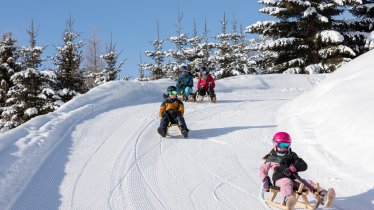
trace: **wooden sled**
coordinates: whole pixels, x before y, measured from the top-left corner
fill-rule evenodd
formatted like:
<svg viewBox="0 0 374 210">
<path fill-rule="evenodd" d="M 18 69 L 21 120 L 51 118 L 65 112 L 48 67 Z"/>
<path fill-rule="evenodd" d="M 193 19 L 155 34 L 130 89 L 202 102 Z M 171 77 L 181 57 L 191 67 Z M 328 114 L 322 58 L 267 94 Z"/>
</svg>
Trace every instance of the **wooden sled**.
<svg viewBox="0 0 374 210">
<path fill-rule="evenodd" d="M 193 94 L 190 94 L 187 99 L 187 100 L 184 99 L 184 95 L 182 94 L 177 94 L 177 98 L 182 101 L 189 102 L 193 102 L 194 100 Z"/>
<path fill-rule="evenodd" d="M 198 92 L 196 95 L 195 101 L 198 103 L 203 101 L 204 97 L 204 96 L 199 94 Z"/>
<path fill-rule="evenodd" d="M 178 129 L 178 135 L 181 135 L 185 138 L 189 137 L 188 136 L 188 131 L 187 134 L 183 133 L 180 126 L 177 122 L 169 122 L 167 132 L 170 136 L 169 132 L 169 128 L 172 127 L 177 127 Z M 177 135 L 177 133 L 173 133 L 175 134 L 171 134 L 173 135 Z"/>
<path fill-rule="evenodd" d="M 184 95 L 182 93 L 178 93 L 177 96 L 178 99 L 183 101 L 184 99 Z"/>
<path fill-rule="evenodd" d="M 318 183 L 317 184 L 317 189 L 313 190 L 306 188 L 304 189 L 305 184 L 301 183 L 299 187 L 300 188 L 294 189 L 294 196 L 296 201 L 295 208 L 311 209 L 312 210 L 317 209 L 321 201 L 320 191 L 320 187 Z M 287 210 L 287 207 L 284 200 L 281 204 L 275 201 L 274 201 L 277 195 L 280 191 L 280 188 L 276 186 L 271 186 L 269 190 L 272 194 L 270 199 L 265 199 L 265 203 L 271 206 L 273 206 L 277 208 Z M 308 194 L 311 194 L 315 196 L 315 201 L 313 204 L 309 202 L 308 198 Z"/>
</svg>

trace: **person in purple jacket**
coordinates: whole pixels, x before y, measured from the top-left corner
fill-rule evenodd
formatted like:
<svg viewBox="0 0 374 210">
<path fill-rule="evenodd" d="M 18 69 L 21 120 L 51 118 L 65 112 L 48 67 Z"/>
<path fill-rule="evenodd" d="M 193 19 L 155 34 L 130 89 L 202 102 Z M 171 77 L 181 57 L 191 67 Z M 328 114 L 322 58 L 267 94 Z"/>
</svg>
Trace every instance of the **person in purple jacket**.
<svg viewBox="0 0 374 210">
<path fill-rule="evenodd" d="M 278 186 L 282 195 L 284 196 L 287 208 L 288 209 L 293 209 L 296 203 L 296 199 L 293 195 L 293 186 L 301 183 L 292 175 L 298 172 L 307 170 L 307 163 L 301 158 L 299 158 L 297 154 L 291 150 L 291 144 L 292 140 L 289 134 L 285 132 L 278 132 L 274 135 L 273 140 L 274 148 L 263 158 L 265 162 L 260 168 L 260 175 L 263 182 L 263 187 L 264 191 L 268 191 L 272 183 L 268 173 L 271 168 L 273 171 L 272 179 L 275 186 Z M 335 190 L 331 188 L 327 190 L 321 189 L 320 193 L 321 197 L 321 203 L 326 207 L 331 207 L 333 202 L 335 198 Z M 315 188 L 317 186 L 311 180 L 307 180 L 308 183 Z"/>
</svg>

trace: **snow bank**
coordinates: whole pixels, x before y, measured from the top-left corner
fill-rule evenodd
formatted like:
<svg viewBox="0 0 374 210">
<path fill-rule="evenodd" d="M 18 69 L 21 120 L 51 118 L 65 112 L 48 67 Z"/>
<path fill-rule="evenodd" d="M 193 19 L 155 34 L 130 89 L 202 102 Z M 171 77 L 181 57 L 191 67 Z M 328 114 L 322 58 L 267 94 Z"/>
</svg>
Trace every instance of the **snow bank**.
<svg viewBox="0 0 374 210">
<path fill-rule="evenodd" d="M 372 150 L 374 147 L 374 130 L 372 124 L 374 120 L 374 90 L 373 86 L 374 74 L 373 68 L 374 64 L 374 49 L 348 63 L 327 78 L 313 90 L 302 95 L 295 100 L 284 106 L 279 113 L 278 119 L 281 125 L 280 128 L 289 131 L 293 135 L 295 140 L 299 142 L 311 145 L 318 144 L 322 147 L 326 147 L 332 154 L 349 165 L 365 168 L 370 172 L 374 172 L 371 162 L 374 158 L 374 154 Z"/>
</svg>

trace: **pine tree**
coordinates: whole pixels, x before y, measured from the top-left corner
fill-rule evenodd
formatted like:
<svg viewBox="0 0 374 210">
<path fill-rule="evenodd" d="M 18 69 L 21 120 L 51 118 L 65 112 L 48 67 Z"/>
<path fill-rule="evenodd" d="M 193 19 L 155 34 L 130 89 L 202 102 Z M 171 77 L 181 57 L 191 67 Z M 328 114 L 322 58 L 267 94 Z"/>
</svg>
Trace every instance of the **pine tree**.
<svg viewBox="0 0 374 210">
<path fill-rule="evenodd" d="M 63 38 L 64 40 L 64 45 L 56 48 L 58 54 L 53 58 L 54 62 L 57 67 L 56 71 L 57 79 L 57 85 L 58 93 L 64 103 L 70 100 L 75 96 L 87 91 L 87 87 L 84 86 L 84 79 L 82 70 L 80 67 L 82 59 L 82 52 L 83 42 L 81 41 L 76 42 L 76 39 L 80 36 L 74 32 L 73 27 L 74 22 L 70 16 L 67 22 L 66 29 L 65 29 Z"/>
<path fill-rule="evenodd" d="M 89 90 L 98 85 L 95 82 L 97 75 L 101 74 L 104 68 L 102 61 L 102 59 L 100 59 L 100 55 L 103 53 L 101 49 L 101 40 L 96 37 L 96 32 L 94 29 L 92 33 L 92 38 L 88 39 L 87 42 L 87 50 L 85 58 L 85 65 L 83 75 L 84 73 L 85 82 L 85 84 Z"/>
<path fill-rule="evenodd" d="M 11 110 L 6 110 L 7 103 L 9 103 L 9 93 L 12 88 L 14 84 L 11 78 L 15 74 L 21 70 L 21 64 L 18 62 L 19 54 L 16 44 L 17 40 L 13 38 L 12 33 L 5 33 L 0 41 L 0 117 L 0 127 L 1 131 L 8 130 L 3 128 L 8 126 L 9 121 L 6 117 L 6 115 L 9 115 Z"/>
<path fill-rule="evenodd" d="M 167 66 L 167 76 L 169 76 L 175 79 L 178 77 L 179 72 L 179 67 L 186 64 L 186 60 L 187 58 L 185 52 L 187 48 L 188 41 L 187 40 L 189 39 L 187 35 L 183 33 L 182 34 L 182 29 L 181 24 L 183 17 L 183 12 L 181 15 L 178 7 L 178 19 L 176 27 L 177 29 L 176 34 L 177 32 L 176 36 L 174 36 L 170 37 L 170 41 L 175 44 L 176 49 L 174 50 L 169 50 L 165 56 L 170 57 L 174 59 L 175 63 L 170 62 Z"/>
<path fill-rule="evenodd" d="M 116 80 L 118 77 L 121 70 L 121 68 L 125 61 L 123 61 L 118 64 L 117 64 L 119 56 L 119 55 L 116 51 L 116 46 L 112 42 L 112 37 L 108 46 L 107 46 L 105 54 L 101 55 L 100 57 L 102 60 L 104 64 L 104 68 L 102 72 L 97 74 L 97 76 L 95 82 L 98 85 L 103 84 L 107 82 Z"/>
<path fill-rule="evenodd" d="M 204 22 L 203 40 L 204 40 L 202 44 L 201 45 L 201 51 L 202 55 L 201 62 L 202 67 L 204 67 L 209 70 L 213 73 L 216 68 L 216 64 L 214 59 L 214 55 L 213 51 L 215 50 L 216 44 L 209 41 L 208 33 L 209 33 L 207 26 L 206 18 Z"/>
<path fill-rule="evenodd" d="M 4 107 L 6 101 L 8 97 L 7 96 L 8 91 L 13 85 L 13 81 L 12 83 L 11 78 L 15 73 L 20 71 L 21 67 L 20 63 L 18 62 L 19 54 L 16 45 L 17 40 L 13 38 L 13 37 L 12 33 L 5 33 L 0 41 L 0 108 Z M 1 114 L 1 109 L 0 112 Z"/>
<path fill-rule="evenodd" d="M 188 69 L 189 67 L 191 74 L 195 74 L 198 69 L 203 66 L 203 59 L 204 55 L 203 50 L 201 43 L 203 37 L 199 35 L 196 27 L 196 23 L 194 19 L 193 35 L 192 37 L 187 39 L 187 42 L 189 47 L 185 48 L 183 53 L 186 57 L 187 63 Z"/>
<path fill-rule="evenodd" d="M 233 56 L 234 50 L 232 46 L 233 34 L 231 34 L 227 33 L 227 26 L 228 22 L 226 19 L 226 17 L 224 13 L 224 17 L 221 22 L 222 26 L 222 33 L 214 37 L 220 41 L 216 46 L 215 61 L 217 65 L 218 69 L 216 69 L 215 74 L 218 78 L 222 78 L 229 77 L 234 75 L 232 71 L 233 70 L 234 54 Z"/>
<path fill-rule="evenodd" d="M 154 62 L 153 64 L 148 63 L 144 63 L 140 64 L 141 68 L 149 71 L 151 79 L 157 80 L 165 77 L 167 72 L 166 67 L 163 63 L 165 59 L 166 54 L 163 50 L 164 40 L 161 40 L 159 34 L 159 25 L 157 20 L 157 39 L 152 42 L 154 49 L 153 51 L 145 51 L 145 55 L 155 61 Z"/>
<path fill-rule="evenodd" d="M 374 0 L 362 0 L 362 4 L 356 2 L 350 10 L 349 9 L 350 13 L 356 17 L 356 19 L 345 21 L 341 21 L 341 23 L 337 25 L 338 29 L 343 32 L 344 35 L 347 39 L 346 43 L 355 51 L 358 56 L 374 48 L 374 4 Z"/>
<path fill-rule="evenodd" d="M 249 54 L 249 48 L 244 36 L 242 28 L 241 26 L 240 33 L 237 32 L 237 23 L 235 17 L 233 17 L 233 21 L 232 25 L 233 27 L 233 31 L 230 35 L 231 43 L 233 51 L 233 61 L 231 64 L 231 73 L 234 75 L 240 75 L 245 74 L 254 73 L 254 62 L 250 59 Z"/>
<path fill-rule="evenodd" d="M 4 108 L 3 119 L 7 123 L 4 123 L 1 129 L 3 131 L 16 127 L 36 116 L 50 112 L 54 110 L 59 106 L 55 104 L 54 91 L 50 89 L 52 79 L 48 77 L 52 74 L 46 74 L 43 71 L 43 75 L 37 70 L 41 65 L 44 60 L 41 56 L 45 48 L 36 45 L 37 32 L 36 32 L 32 21 L 30 29 L 26 31 L 30 37 L 30 45 L 27 47 L 23 47 L 20 51 L 20 55 L 22 59 L 22 71 L 16 73 L 11 77 L 11 81 L 14 85 L 8 90 L 8 99 Z"/>
<path fill-rule="evenodd" d="M 344 1 L 324 0 L 312 0 L 306 1 L 296 0 L 290 1 L 286 0 L 268 1 L 263 0 L 259 2 L 268 6 L 260 10 L 260 12 L 271 15 L 279 19 L 278 21 L 272 21 L 258 22 L 246 28 L 248 33 L 258 33 L 271 39 L 259 46 L 259 50 L 268 51 L 273 51 L 277 55 L 268 57 L 268 61 L 262 62 L 269 65 L 270 72 L 281 73 L 279 72 L 300 73 L 331 72 L 355 56 L 353 50 L 343 44 L 344 38 L 339 32 L 334 30 L 334 21 L 333 17 L 341 14 L 343 10 L 339 7 L 344 5 Z"/>
<path fill-rule="evenodd" d="M 143 65 L 142 56 L 141 56 L 142 54 L 140 53 L 140 64 L 138 64 L 139 70 L 139 77 L 136 79 L 139 81 L 147 81 L 150 79 L 145 76 L 145 69 Z"/>
<path fill-rule="evenodd" d="M 274 64 L 269 62 L 275 59 L 276 55 L 277 54 L 273 51 L 263 50 L 258 50 L 266 43 L 270 42 L 270 37 L 260 35 L 257 38 L 250 40 L 248 47 L 249 49 L 249 59 L 254 63 L 250 63 L 254 66 L 256 72 L 264 74 L 267 74 L 272 73 L 272 69 L 274 69 Z"/>
</svg>

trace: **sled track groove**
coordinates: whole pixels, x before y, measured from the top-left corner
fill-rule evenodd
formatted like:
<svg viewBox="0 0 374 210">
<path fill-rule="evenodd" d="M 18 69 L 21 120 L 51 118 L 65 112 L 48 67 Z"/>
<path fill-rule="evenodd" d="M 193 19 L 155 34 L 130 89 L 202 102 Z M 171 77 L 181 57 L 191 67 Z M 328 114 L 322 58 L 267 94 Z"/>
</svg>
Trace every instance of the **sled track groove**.
<svg viewBox="0 0 374 210">
<path fill-rule="evenodd" d="M 168 163 L 167 165 L 162 151 L 162 143 L 166 143 L 166 139 L 167 141 L 166 137 L 164 142 L 162 139 L 165 139 L 162 137 L 158 138 L 160 139 L 160 153 L 161 159 L 163 164 L 167 170 L 167 171 L 171 176 L 174 181 L 187 193 L 188 193 L 188 192 L 187 188 L 182 185 L 175 177 L 175 176 L 172 172 L 172 170 L 168 167 Z M 191 202 L 193 206 L 194 205 L 192 200 L 190 196 L 189 198 L 190 202 Z M 195 209 L 196 209 L 195 205 L 194 208 Z"/>
<path fill-rule="evenodd" d="M 99 145 L 90 156 L 79 173 L 76 180 L 75 181 L 74 186 L 71 197 L 71 203 L 70 208 L 73 209 L 74 209 L 74 196 L 75 198 L 77 184 L 81 178 L 82 175 L 85 170 L 85 169 L 88 165 L 92 159 L 95 155 L 100 149 L 108 140 L 110 138 L 106 138 L 106 139 L 99 144 Z M 119 129 L 121 128 L 119 127 L 113 130 L 115 131 Z M 129 118 L 124 121 L 125 122 L 126 122 L 131 118 Z M 107 137 L 109 137 L 116 132 L 112 132 L 112 134 Z"/>
<path fill-rule="evenodd" d="M 120 192 L 121 196 L 119 197 L 124 197 L 124 192 L 121 190 L 123 185 L 123 182 L 127 177 L 132 170 L 133 170 L 135 166 L 136 168 L 140 174 L 141 177 L 144 182 L 150 190 L 151 192 L 156 198 L 159 202 L 164 208 L 165 209 L 167 209 L 165 205 L 161 200 L 156 194 L 150 185 L 146 180 L 140 168 L 139 163 L 139 162 L 153 150 L 158 148 L 161 143 L 161 142 L 158 143 L 154 145 L 143 154 L 140 156 L 138 156 L 138 147 L 141 137 L 146 129 L 148 129 L 151 124 L 156 122 L 156 116 L 154 116 L 152 120 L 145 125 L 145 127 L 143 127 L 139 133 L 136 138 L 135 145 L 133 150 L 134 154 L 134 162 L 130 165 L 128 169 L 118 180 L 118 182 L 111 191 L 109 196 L 110 198 L 108 202 L 110 203 L 110 201 L 113 195 L 114 191 L 118 188 Z M 109 205 L 110 209 L 112 209 L 111 205 Z"/>
<path fill-rule="evenodd" d="M 124 152 L 128 149 L 128 145 L 132 143 L 131 141 L 127 141 L 127 143 L 122 146 L 120 153 L 120 155 L 115 162 L 113 168 L 112 172 L 116 169 L 118 168 L 119 173 L 118 177 L 120 178 L 115 178 L 113 174 L 112 173 L 111 177 L 110 185 L 115 187 L 111 187 L 108 198 L 107 202 L 108 208 L 113 209 L 111 203 L 113 196 L 113 195 L 117 188 L 119 193 L 120 196 L 119 196 L 123 204 L 125 204 L 126 203 L 124 194 L 125 194 L 122 189 L 123 180 L 129 172 L 133 166 L 134 166 L 135 162 L 131 164 L 129 169 L 124 173 L 126 175 L 123 175 L 122 171 L 125 171 L 126 167 L 125 163 L 127 162 L 126 155 L 128 153 Z M 149 126 L 147 125 L 151 124 L 155 119 L 154 115 L 153 117 L 149 117 L 150 121 L 143 127 L 139 127 L 141 128 L 139 132 L 135 132 L 137 133 L 137 135 L 133 135 L 128 138 L 129 139 L 135 138 L 139 138 L 140 134 Z"/>
</svg>

